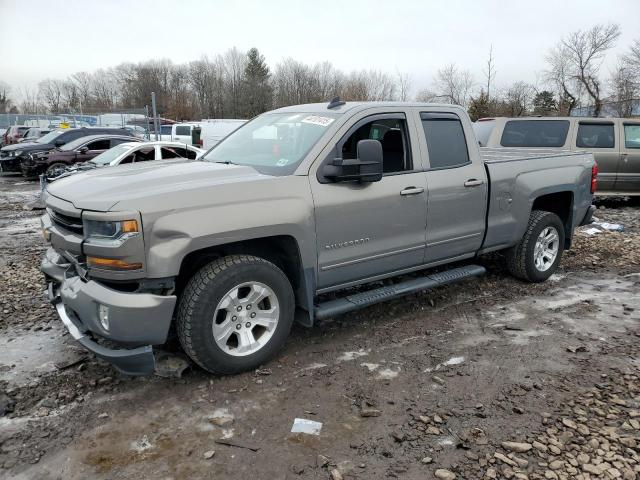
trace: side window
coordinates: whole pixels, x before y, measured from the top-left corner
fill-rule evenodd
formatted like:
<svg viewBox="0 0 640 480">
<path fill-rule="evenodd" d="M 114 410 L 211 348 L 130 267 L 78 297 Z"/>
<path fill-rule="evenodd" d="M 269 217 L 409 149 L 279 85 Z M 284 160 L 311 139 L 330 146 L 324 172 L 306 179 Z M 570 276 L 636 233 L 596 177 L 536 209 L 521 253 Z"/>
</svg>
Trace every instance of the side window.
<svg viewBox="0 0 640 480">
<path fill-rule="evenodd" d="M 640 149 L 640 125 L 624 125 L 625 143 L 625 147 L 629 149 Z"/>
<path fill-rule="evenodd" d="M 113 147 L 122 143 L 130 142 L 132 140 L 124 139 L 111 139 L 110 142 L 110 146 Z"/>
<path fill-rule="evenodd" d="M 366 123 L 361 126 L 346 139 L 342 145 L 342 159 L 355 159 L 357 155 L 357 144 L 360 140 L 367 139 L 372 139 L 380 141 L 383 151 L 383 173 L 394 173 L 406 171 L 411 171 L 413 167 L 410 153 L 408 131 L 405 119 L 384 118 Z"/>
<path fill-rule="evenodd" d="M 149 147 L 138 150 L 135 154 L 135 163 L 140 162 L 154 160 L 155 158 L 155 147 L 151 146 L 153 147 Z"/>
<path fill-rule="evenodd" d="M 614 130 L 614 124 L 585 123 L 580 123 L 578 129 L 576 141 L 576 146 L 584 148 L 613 148 L 615 145 Z"/>
<path fill-rule="evenodd" d="M 135 156 L 135 154 L 130 154 L 122 160 L 119 164 L 120 165 L 133 163 Z"/>
<path fill-rule="evenodd" d="M 110 148 L 110 141 L 109 139 L 105 139 L 103 140 L 99 140 L 91 142 L 86 145 L 87 146 L 89 150 L 106 150 Z"/>
<path fill-rule="evenodd" d="M 455 114 L 421 113 L 421 118 L 427 145 L 431 169 L 451 168 L 465 165 L 470 163 L 466 139 L 460 119 Z"/>
<path fill-rule="evenodd" d="M 184 158 L 186 154 L 186 149 L 178 147 L 161 147 L 161 158 L 163 159 Z"/>
<path fill-rule="evenodd" d="M 176 126 L 176 135 L 187 136 L 191 135 L 191 126 Z"/>
</svg>

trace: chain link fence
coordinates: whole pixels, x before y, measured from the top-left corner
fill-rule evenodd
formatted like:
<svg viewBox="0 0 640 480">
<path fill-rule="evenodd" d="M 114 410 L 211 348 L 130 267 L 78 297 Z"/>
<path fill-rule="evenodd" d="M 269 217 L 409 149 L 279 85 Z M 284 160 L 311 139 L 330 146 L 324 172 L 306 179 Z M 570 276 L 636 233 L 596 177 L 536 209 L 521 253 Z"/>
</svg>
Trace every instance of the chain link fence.
<svg viewBox="0 0 640 480">
<path fill-rule="evenodd" d="M 630 99 L 630 100 L 611 102 L 604 102 L 601 110 L 600 117 L 621 117 L 625 118 L 640 117 L 640 99 Z M 588 106 L 574 108 L 571 113 L 571 116 L 582 117 L 589 117 L 593 116 L 594 108 L 593 104 Z"/>
<path fill-rule="evenodd" d="M 147 108 L 116 111 L 111 111 L 93 114 L 71 113 L 39 114 L 0 114 L 0 129 L 6 129 L 12 126 L 17 125 L 47 129 L 88 127 L 125 127 L 147 138 L 153 133 L 153 120 L 150 116 Z"/>
</svg>

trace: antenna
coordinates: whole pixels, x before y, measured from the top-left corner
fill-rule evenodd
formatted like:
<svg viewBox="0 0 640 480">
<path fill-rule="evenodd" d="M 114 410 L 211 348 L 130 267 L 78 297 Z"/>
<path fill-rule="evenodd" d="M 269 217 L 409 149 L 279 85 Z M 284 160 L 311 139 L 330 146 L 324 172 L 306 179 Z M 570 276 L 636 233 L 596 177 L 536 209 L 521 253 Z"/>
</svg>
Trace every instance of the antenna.
<svg viewBox="0 0 640 480">
<path fill-rule="evenodd" d="M 335 108 L 346 104 L 346 102 L 341 100 L 339 96 L 337 96 L 333 98 L 332 99 L 327 107 L 329 109 Z"/>
</svg>

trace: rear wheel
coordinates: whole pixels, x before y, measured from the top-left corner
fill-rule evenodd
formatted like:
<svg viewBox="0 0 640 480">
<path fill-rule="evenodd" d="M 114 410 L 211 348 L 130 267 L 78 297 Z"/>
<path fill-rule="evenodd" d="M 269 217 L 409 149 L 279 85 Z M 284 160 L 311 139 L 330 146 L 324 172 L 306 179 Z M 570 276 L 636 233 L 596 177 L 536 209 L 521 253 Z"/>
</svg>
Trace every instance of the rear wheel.
<svg viewBox="0 0 640 480">
<path fill-rule="evenodd" d="M 546 280 L 556 271 L 564 249 L 564 227 L 559 217 L 554 213 L 536 210 L 531 213 L 527 229 L 519 244 L 506 251 L 507 267 L 511 274 L 521 279 L 531 282 L 541 282 Z"/>
<path fill-rule="evenodd" d="M 285 274 L 274 264 L 258 257 L 243 255 L 232 255 L 215 260 L 204 267 L 190 279 L 181 297 L 177 317 L 178 336 L 185 351 L 199 366 L 213 373 L 231 374 L 256 368 L 277 353 L 283 346 L 289 333 L 294 317 L 295 302 L 292 288 Z"/>
</svg>

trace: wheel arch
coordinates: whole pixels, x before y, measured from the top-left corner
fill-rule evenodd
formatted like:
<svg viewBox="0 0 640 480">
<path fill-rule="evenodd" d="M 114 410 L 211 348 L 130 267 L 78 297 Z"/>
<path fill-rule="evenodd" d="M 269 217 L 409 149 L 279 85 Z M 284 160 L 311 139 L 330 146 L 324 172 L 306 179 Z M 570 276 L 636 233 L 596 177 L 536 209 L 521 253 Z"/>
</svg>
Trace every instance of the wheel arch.
<svg viewBox="0 0 640 480">
<path fill-rule="evenodd" d="M 573 223 L 573 215 L 574 195 L 572 191 L 556 191 L 558 192 L 549 193 L 538 196 L 532 201 L 531 211 L 540 210 L 550 212 L 556 214 L 561 220 L 564 227 L 564 248 L 569 249 L 572 241 Z"/>
<path fill-rule="evenodd" d="M 293 236 L 284 234 L 245 240 L 198 249 L 188 253 L 182 260 L 176 282 L 176 292 L 179 296 L 191 276 L 203 266 L 218 258 L 230 255 L 241 254 L 253 255 L 272 262 L 282 270 L 289 280 L 295 293 L 297 311 L 296 312 L 296 321 L 306 326 L 311 326 L 313 322 L 313 308 L 314 274 L 312 268 L 304 269 L 300 247 L 297 241 Z"/>
</svg>

